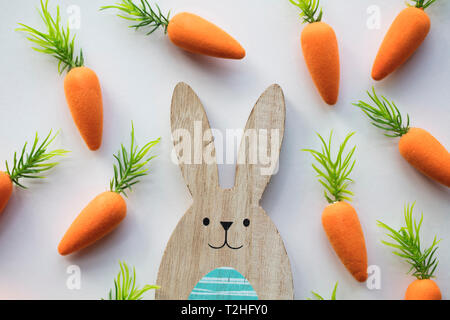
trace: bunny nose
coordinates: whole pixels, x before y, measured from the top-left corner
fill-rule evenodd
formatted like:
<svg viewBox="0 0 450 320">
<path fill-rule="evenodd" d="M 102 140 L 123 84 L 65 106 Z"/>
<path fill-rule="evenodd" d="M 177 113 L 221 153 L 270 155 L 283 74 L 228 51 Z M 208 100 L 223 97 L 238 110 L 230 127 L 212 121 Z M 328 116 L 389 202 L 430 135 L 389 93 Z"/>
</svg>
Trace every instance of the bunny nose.
<svg viewBox="0 0 450 320">
<path fill-rule="evenodd" d="M 228 230 L 233 223 L 234 222 L 227 222 L 221 221 L 220 223 L 226 232 Z"/>
</svg>

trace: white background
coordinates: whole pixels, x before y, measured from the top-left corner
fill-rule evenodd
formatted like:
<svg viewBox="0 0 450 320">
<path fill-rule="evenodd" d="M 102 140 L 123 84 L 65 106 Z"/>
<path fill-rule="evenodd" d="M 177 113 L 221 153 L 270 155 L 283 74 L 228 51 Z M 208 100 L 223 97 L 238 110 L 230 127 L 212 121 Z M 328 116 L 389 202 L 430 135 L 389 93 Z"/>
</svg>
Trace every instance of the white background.
<svg viewBox="0 0 450 320">
<path fill-rule="evenodd" d="M 388 27 L 398 12 L 404 8 L 404 1 L 380 0 L 322 1 L 325 21 L 334 27 L 338 38 L 341 58 L 341 85 L 339 103 L 334 108 L 324 104 L 313 86 L 302 57 L 299 38 L 302 28 L 297 9 L 286 0 L 234 0 L 220 1 L 198 0 L 160 0 L 162 11 L 189 11 L 200 15 L 219 25 L 241 42 L 248 54 L 243 61 L 228 61 L 189 54 L 177 48 L 159 31 L 150 36 L 127 28 L 128 23 L 114 16 L 114 12 L 99 12 L 98 8 L 115 0 L 51 1 L 51 7 L 61 4 L 64 20 L 68 6 L 75 4 L 81 8 L 81 28 L 76 30 L 77 42 L 84 49 L 86 66 L 93 68 L 100 78 L 104 100 L 104 143 L 98 152 L 89 151 L 75 128 L 65 101 L 62 76 L 58 74 L 54 59 L 32 51 L 23 34 L 14 31 L 19 21 L 42 29 L 42 23 L 37 12 L 38 0 L 2 1 L 0 25 L 1 58 L 0 63 L 0 159 L 11 160 L 14 152 L 37 131 L 43 135 L 51 128 L 62 130 L 55 144 L 73 152 L 41 182 L 24 181 L 29 190 L 16 189 L 0 220 L 0 299 L 98 299 L 106 296 L 117 272 L 119 259 L 136 266 L 139 284 L 154 283 L 162 254 L 171 233 L 191 201 L 179 168 L 170 161 L 171 148 L 169 114 L 172 91 L 177 82 L 184 81 L 190 84 L 202 100 L 213 128 L 222 130 L 243 128 L 252 107 L 261 93 L 272 83 L 279 83 L 285 92 L 287 108 L 286 129 L 279 170 L 266 191 L 262 204 L 279 229 L 290 257 L 297 299 L 305 299 L 313 289 L 328 297 L 335 282 L 339 280 L 338 299 L 401 299 L 412 277 L 405 274 L 409 267 L 380 243 L 384 233 L 375 225 L 378 219 L 396 227 L 403 223 L 403 205 L 417 199 L 416 214 L 424 213 L 423 237 L 427 245 L 436 233 L 442 240 L 438 253 L 440 262 L 436 276 L 444 298 L 450 298 L 450 190 L 425 178 L 406 163 L 397 151 L 397 139 L 386 138 L 350 103 L 366 98 L 365 91 L 374 84 L 379 92 L 394 100 L 402 111 L 410 114 L 413 125 L 427 129 L 446 146 L 450 147 L 449 125 L 450 121 L 449 102 L 450 2 L 440 1 L 427 10 L 432 22 L 431 32 L 423 45 L 403 68 L 381 83 L 374 83 L 369 76 L 376 51 Z M 317 182 L 311 167 L 312 158 L 299 150 L 306 147 L 320 147 L 315 131 L 327 135 L 332 128 L 340 141 L 349 131 L 357 131 L 350 144 L 357 144 L 357 164 L 352 175 L 355 182 L 351 187 L 355 194 L 353 203 L 359 215 L 366 238 L 369 263 L 381 268 L 381 290 L 370 290 L 353 279 L 336 257 L 321 227 L 321 213 L 326 204 L 321 186 Z M 160 156 L 151 163 L 151 172 L 128 198 L 128 217 L 114 233 L 82 252 L 68 257 L 61 257 L 56 250 L 59 241 L 74 218 L 93 197 L 108 188 L 112 174 L 113 156 L 121 142 L 128 142 L 132 119 L 140 143 L 162 136 L 162 143 L 153 150 Z M 66 268 L 74 264 L 80 266 L 82 274 L 81 290 L 68 290 Z M 372 5 L 379 5 L 381 16 L 380 29 L 369 29 L 367 8 Z M 234 179 L 234 165 L 222 165 L 219 170 L 222 187 L 232 187 Z"/>
</svg>

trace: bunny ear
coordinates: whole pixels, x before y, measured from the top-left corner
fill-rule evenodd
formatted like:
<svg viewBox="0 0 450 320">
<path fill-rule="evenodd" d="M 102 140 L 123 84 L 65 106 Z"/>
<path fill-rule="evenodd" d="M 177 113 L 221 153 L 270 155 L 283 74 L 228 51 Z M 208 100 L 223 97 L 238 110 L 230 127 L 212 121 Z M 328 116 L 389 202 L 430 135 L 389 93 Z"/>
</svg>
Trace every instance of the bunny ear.
<svg viewBox="0 0 450 320">
<path fill-rule="evenodd" d="M 194 198 L 207 192 L 210 190 L 214 191 L 219 187 L 218 178 L 218 171 L 214 144 L 214 140 L 206 113 L 198 97 L 189 85 L 182 83 L 178 83 L 174 90 L 171 108 L 171 125 L 174 148 L 182 173 L 191 194 Z"/>
<path fill-rule="evenodd" d="M 242 138 L 237 161 L 236 176 L 236 188 L 240 188 L 244 192 L 250 194 L 252 203 L 259 203 L 263 193 L 272 176 L 278 168 L 278 160 L 284 133 L 285 119 L 285 104 L 283 92 L 279 85 L 274 84 L 267 89 L 259 98 L 250 115 L 245 128 Z"/>
</svg>

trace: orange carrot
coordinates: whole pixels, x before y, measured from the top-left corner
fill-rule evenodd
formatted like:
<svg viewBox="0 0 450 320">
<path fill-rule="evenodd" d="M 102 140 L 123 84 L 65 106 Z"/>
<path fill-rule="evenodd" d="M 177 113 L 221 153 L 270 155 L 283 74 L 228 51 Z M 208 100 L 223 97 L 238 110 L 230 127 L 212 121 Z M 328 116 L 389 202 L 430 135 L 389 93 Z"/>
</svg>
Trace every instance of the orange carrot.
<svg viewBox="0 0 450 320">
<path fill-rule="evenodd" d="M 90 150 L 96 150 L 100 148 L 102 142 L 103 122 L 103 118 L 102 95 L 99 81 L 94 71 L 86 67 L 81 66 L 71 69 L 66 76 L 64 82 L 64 88 L 67 102 L 69 106 L 73 119 L 79 130 L 82 137 Z"/>
<path fill-rule="evenodd" d="M 2 171 L 0 171 L 0 214 L 2 213 L 8 202 L 11 196 L 13 188 L 13 185 L 9 175 L 6 173 Z"/>
<path fill-rule="evenodd" d="M 348 154 L 344 155 L 344 150 L 347 143 L 353 134 L 351 132 L 340 146 L 336 160 L 331 160 L 331 143 L 332 133 L 327 143 L 320 135 L 318 135 L 323 145 L 321 152 L 309 149 L 303 150 L 311 153 L 324 170 L 320 169 L 313 164 L 314 169 L 320 178 L 319 181 L 325 188 L 324 196 L 330 204 L 325 208 L 322 214 L 322 225 L 333 248 L 343 264 L 356 280 L 360 282 L 365 282 L 368 276 L 367 271 L 367 254 L 364 236 L 358 216 L 355 210 L 349 203 L 343 200 L 351 200 L 349 196 L 354 194 L 346 188 L 352 180 L 348 177 L 356 162 L 351 160 L 356 148 L 355 146 Z"/>
<path fill-rule="evenodd" d="M 194 53 L 221 58 L 232 59 L 241 59 L 245 57 L 245 51 L 241 45 L 234 38 L 217 26 L 197 15 L 185 12 L 179 13 L 169 20 L 169 13 L 166 15 L 162 14 L 159 5 L 155 4 L 156 10 L 153 9 L 147 0 L 143 0 L 140 5 L 134 4 L 132 0 L 124 0 L 114 5 L 101 7 L 101 10 L 114 8 L 122 11 L 118 16 L 128 20 L 137 21 L 137 24 L 130 26 L 136 29 L 147 26 L 151 27 L 150 34 L 161 26 L 167 34 L 172 43 L 185 50 Z M 123 13 L 127 14 L 124 17 Z"/>
<path fill-rule="evenodd" d="M 126 216 L 126 203 L 122 196 L 115 192 L 108 191 L 102 193 L 93 199 L 82 211 L 73 222 L 65 234 L 58 247 L 58 252 L 62 255 L 66 255 L 82 249 L 90 245 L 103 237 L 115 229 Z"/>
<path fill-rule="evenodd" d="M 428 34 L 430 29 L 430 17 L 423 11 L 436 0 L 412 0 L 416 2 L 415 7 L 409 7 L 401 11 L 390 27 L 380 47 L 373 66 L 372 73 L 373 80 L 382 80 L 407 61 L 423 42 Z"/>
<path fill-rule="evenodd" d="M 210 22 L 192 13 L 183 12 L 176 15 L 169 22 L 167 30 L 169 38 L 174 44 L 190 52 L 221 58 L 237 59 L 241 59 L 245 57 L 245 50 L 237 41 L 224 31 Z"/>
<path fill-rule="evenodd" d="M 405 296 L 405 300 L 442 300 L 442 295 L 440 289 L 436 283 L 436 282 L 430 279 L 422 279 L 424 280 L 417 279 L 410 284 L 407 289 Z"/>
<path fill-rule="evenodd" d="M 135 144 L 134 128 L 132 126 L 131 137 L 131 145 L 128 152 L 123 145 L 117 155 L 113 155 L 119 164 L 114 166 L 114 177 L 110 183 L 110 191 L 104 192 L 95 197 L 82 211 L 72 223 L 63 237 L 58 246 L 58 252 L 62 255 L 67 255 L 80 250 L 90 245 L 99 240 L 114 230 L 126 216 L 126 203 L 121 194 L 126 195 L 125 190 L 130 189 L 135 184 L 139 182 L 138 178 L 147 175 L 148 169 L 143 167 L 154 157 L 144 159 L 152 147 L 159 142 L 159 139 L 149 142 L 140 149 Z"/>
<path fill-rule="evenodd" d="M 358 216 L 354 208 L 347 202 L 339 201 L 327 206 L 323 212 L 322 217 L 322 223 L 329 240 L 338 256 L 349 271 L 357 281 L 364 282 L 367 278 L 367 256 L 363 232 L 361 226 Z"/>
<path fill-rule="evenodd" d="M 304 23 L 309 23 L 303 30 L 301 36 L 301 45 L 305 61 L 311 76 L 322 98 L 327 104 L 332 105 L 337 103 L 339 93 L 340 75 L 340 69 L 339 52 L 337 40 L 335 33 L 332 27 L 321 21 L 322 15 L 322 9 L 315 18 L 315 16 L 319 8 L 319 0 L 290 0 L 290 2 L 299 7 L 301 11 L 300 15 Z"/>
<path fill-rule="evenodd" d="M 24 178 L 44 178 L 40 174 L 56 166 L 58 163 L 48 161 L 57 156 L 62 156 L 68 151 L 60 149 L 51 151 L 47 151 L 48 147 L 52 142 L 56 138 L 57 134 L 52 137 L 50 132 L 43 142 L 39 144 L 39 139 L 37 133 L 30 150 L 27 150 L 28 143 L 25 143 L 19 155 L 15 152 L 12 166 L 11 168 L 6 160 L 6 164 L 7 172 L 0 171 L 0 214 L 3 212 L 12 194 L 14 184 L 22 188 L 27 188 L 18 180 Z"/>
<path fill-rule="evenodd" d="M 418 128 L 410 128 L 409 123 L 409 115 L 407 115 L 406 125 L 404 124 L 400 112 L 394 103 L 389 101 L 385 97 L 379 98 L 373 88 L 373 95 L 367 93 L 371 99 L 375 104 L 375 107 L 363 101 L 359 101 L 355 106 L 359 107 L 372 121 L 373 125 L 390 133 L 385 136 L 392 137 L 401 137 L 399 141 L 399 150 L 401 154 L 412 166 L 425 175 L 434 180 L 450 188 L 450 154 L 443 145 L 426 130 Z"/>
<path fill-rule="evenodd" d="M 388 236 L 394 243 L 382 241 L 383 244 L 395 249 L 393 253 L 405 259 L 411 267 L 409 273 L 411 272 L 417 279 L 408 286 L 405 296 L 405 300 L 441 300 L 442 296 L 439 288 L 435 282 L 431 280 L 439 262 L 435 256 L 438 246 L 439 241 L 435 235 L 432 245 L 426 249 L 422 249 L 423 243 L 420 238 L 420 230 L 423 220 L 423 213 L 418 223 L 413 216 L 413 211 L 415 203 L 411 205 L 407 205 L 404 210 L 405 226 L 398 231 L 379 221 L 377 225 L 388 231 Z"/>
<path fill-rule="evenodd" d="M 410 128 L 406 134 L 402 136 L 399 142 L 399 150 L 402 156 L 415 168 L 430 178 L 450 188 L 450 154 L 440 142 L 428 132 L 420 128 Z"/>
<path fill-rule="evenodd" d="M 65 29 L 61 22 L 60 10 L 57 6 L 56 18 L 52 17 L 48 9 L 48 0 L 41 0 L 41 10 L 40 14 L 47 28 L 47 33 L 43 33 L 33 28 L 23 24 L 18 24 L 22 27 L 16 30 L 25 32 L 30 40 L 37 46 L 32 48 L 39 52 L 50 54 L 58 60 L 58 70 L 60 74 L 67 70 L 68 72 L 64 81 L 64 87 L 66 98 L 68 104 L 75 123 L 82 137 L 90 150 L 96 150 L 100 148 L 102 142 L 103 120 L 103 113 L 102 96 L 99 81 L 94 71 L 84 66 L 84 59 L 82 49 L 77 56 L 74 50 L 74 42 L 75 36 L 71 37 L 69 28 Z"/>
</svg>

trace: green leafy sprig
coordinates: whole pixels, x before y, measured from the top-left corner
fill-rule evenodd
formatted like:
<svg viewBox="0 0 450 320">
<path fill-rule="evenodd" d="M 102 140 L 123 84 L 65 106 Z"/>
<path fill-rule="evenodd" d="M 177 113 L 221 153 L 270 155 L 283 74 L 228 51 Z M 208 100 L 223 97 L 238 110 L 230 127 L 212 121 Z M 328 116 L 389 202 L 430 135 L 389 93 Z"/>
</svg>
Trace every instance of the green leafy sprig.
<svg viewBox="0 0 450 320">
<path fill-rule="evenodd" d="M 322 8 L 321 7 L 319 11 L 319 0 L 289 0 L 292 4 L 296 6 L 301 10 L 300 15 L 300 16 L 303 20 L 303 23 L 309 23 L 320 22 L 322 18 L 323 14 Z"/>
<path fill-rule="evenodd" d="M 371 100 L 375 103 L 375 107 L 361 100 L 357 103 L 353 104 L 361 109 L 371 120 L 372 125 L 388 132 L 384 136 L 393 137 L 398 137 L 407 133 L 410 128 L 410 119 L 408 113 L 407 115 L 406 124 L 404 124 L 402 116 L 399 110 L 393 101 L 391 102 L 383 96 L 381 96 L 381 100 L 377 95 L 374 88 L 372 88 L 373 94 L 367 92 Z"/>
<path fill-rule="evenodd" d="M 381 241 L 382 243 L 395 249 L 394 254 L 405 259 L 411 267 L 408 273 L 410 273 L 418 279 L 428 279 L 432 278 L 438 264 L 438 259 L 434 256 L 438 248 L 437 246 L 440 241 L 435 237 L 430 247 L 424 250 L 421 249 L 420 230 L 423 220 L 423 212 L 419 222 L 412 216 L 415 202 L 411 205 L 405 205 L 404 212 L 406 226 L 397 231 L 380 221 L 377 221 L 377 225 L 389 231 L 388 235 L 394 242 Z"/>
<path fill-rule="evenodd" d="M 337 300 L 336 297 L 337 290 L 338 284 L 338 282 L 336 282 L 333 290 L 331 296 L 330 300 Z M 317 293 L 313 291 L 311 291 L 315 299 L 320 300 L 327 300 L 324 297 Z M 310 298 L 306 299 L 309 300 L 313 300 Z"/>
<path fill-rule="evenodd" d="M 127 264 L 123 262 L 119 262 L 120 266 L 120 271 L 117 276 L 114 280 L 114 292 L 112 288 L 109 293 L 108 300 L 141 300 L 144 293 L 152 289 L 159 289 L 160 287 L 156 285 L 146 285 L 142 288 L 136 287 L 136 274 L 134 266 L 132 273 L 131 273 Z"/>
<path fill-rule="evenodd" d="M 26 189 L 26 187 L 19 182 L 19 179 L 24 178 L 30 178 L 34 179 L 39 178 L 45 178 L 42 173 L 51 169 L 56 166 L 59 162 L 49 162 L 53 157 L 65 155 L 68 151 L 60 149 L 49 151 L 47 150 L 49 146 L 54 140 L 58 134 L 58 133 L 51 137 L 52 130 L 40 144 L 38 134 L 36 133 L 35 138 L 30 151 L 27 152 L 27 142 L 23 147 L 19 157 L 15 151 L 12 167 L 10 167 L 7 161 L 5 161 L 7 172 L 13 183 L 22 188 Z"/>
<path fill-rule="evenodd" d="M 354 134 L 354 132 L 347 135 L 345 139 L 341 144 L 335 160 L 332 159 L 331 146 L 332 136 L 333 132 L 331 131 L 328 142 L 319 134 L 317 134 L 322 143 L 322 148 L 320 152 L 312 149 L 305 149 L 303 150 L 311 153 L 318 163 L 322 166 L 324 170 L 319 169 L 314 163 L 312 166 L 317 173 L 319 178 L 319 182 L 325 187 L 324 195 L 328 202 L 332 203 L 344 200 L 351 200 L 350 196 L 354 194 L 348 190 L 349 183 L 354 181 L 348 177 L 353 169 L 356 161 L 352 159 L 357 146 L 355 146 L 346 154 L 343 153 L 348 141 Z"/>
<path fill-rule="evenodd" d="M 58 66 L 58 70 L 60 74 L 64 72 L 64 70 L 71 71 L 69 70 L 75 67 L 79 67 L 84 65 L 84 60 L 83 53 L 81 49 L 79 55 L 75 56 L 74 49 L 75 36 L 71 36 L 69 27 L 64 28 L 61 22 L 60 9 L 57 5 L 56 14 L 56 18 L 52 17 L 48 9 L 48 0 L 44 2 L 41 0 L 41 10 L 39 13 L 47 28 L 47 32 L 41 32 L 36 29 L 21 23 L 18 24 L 22 27 L 15 30 L 27 33 L 27 39 L 36 45 L 33 49 L 39 52 L 51 55 L 59 61 Z"/>
<path fill-rule="evenodd" d="M 409 0 L 415 3 L 411 4 L 407 3 L 408 6 L 413 6 L 417 8 L 421 8 L 425 9 L 427 8 L 435 2 L 437 0 Z"/>
<path fill-rule="evenodd" d="M 154 156 L 144 159 L 152 147 L 160 142 L 160 138 L 149 142 L 139 149 L 136 144 L 133 125 L 132 123 L 130 150 L 127 151 L 123 144 L 118 152 L 114 157 L 117 161 L 117 165 L 114 165 L 114 176 L 110 183 L 110 190 L 114 192 L 121 193 L 126 196 L 125 189 L 131 189 L 133 185 L 139 182 L 138 178 L 148 174 L 148 168 L 143 168 Z"/>
<path fill-rule="evenodd" d="M 151 28 L 147 35 L 149 35 L 160 27 L 164 28 L 164 33 L 167 33 L 167 29 L 169 24 L 170 14 L 170 10 L 165 16 L 161 11 L 159 6 L 155 3 L 156 10 L 153 9 L 147 0 L 140 0 L 140 5 L 136 5 L 132 0 L 122 0 L 122 2 L 119 2 L 114 5 L 104 6 L 100 8 L 100 10 L 111 9 L 116 9 L 121 11 L 123 13 L 116 15 L 119 17 L 136 23 L 129 27 L 137 29 L 144 27 L 148 27 L 147 26 Z"/>
</svg>

